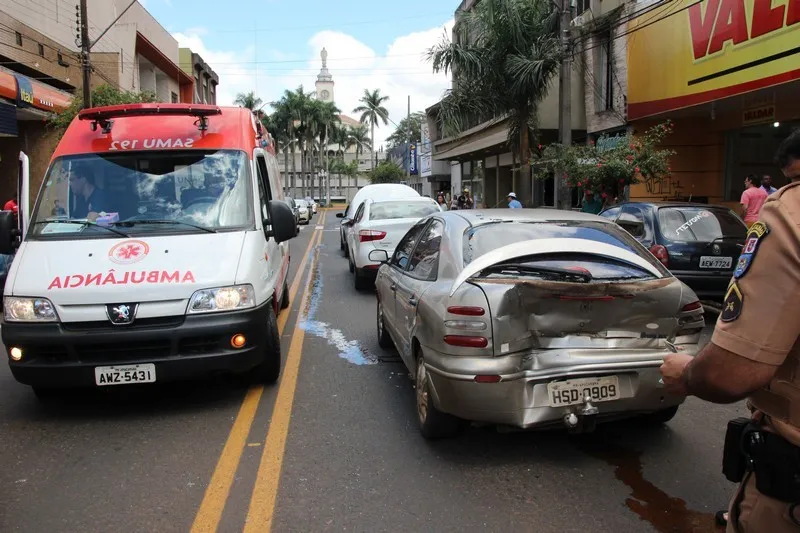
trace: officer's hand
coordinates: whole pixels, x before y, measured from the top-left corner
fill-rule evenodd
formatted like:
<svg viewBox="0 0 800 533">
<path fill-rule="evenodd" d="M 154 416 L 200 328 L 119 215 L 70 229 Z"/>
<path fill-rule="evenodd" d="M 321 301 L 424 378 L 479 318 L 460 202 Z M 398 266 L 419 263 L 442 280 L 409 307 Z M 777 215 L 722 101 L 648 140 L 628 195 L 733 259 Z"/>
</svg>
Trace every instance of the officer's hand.
<svg viewBox="0 0 800 533">
<path fill-rule="evenodd" d="M 687 396 L 688 392 L 682 377 L 684 371 L 686 367 L 693 359 L 691 355 L 684 353 L 674 353 L 666 356 L 660 369 L 663 379 L 665 389 L 672 394 L 680 396 Z"/>
</svg>

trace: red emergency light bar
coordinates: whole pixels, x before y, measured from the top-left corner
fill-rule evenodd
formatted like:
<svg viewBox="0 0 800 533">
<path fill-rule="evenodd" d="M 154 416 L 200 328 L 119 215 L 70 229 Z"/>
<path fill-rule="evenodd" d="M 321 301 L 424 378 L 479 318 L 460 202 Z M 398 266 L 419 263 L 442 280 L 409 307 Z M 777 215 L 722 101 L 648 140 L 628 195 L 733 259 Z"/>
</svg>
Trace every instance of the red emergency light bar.
<svg viewBox="0 0 800 533">
<path fill-rule="evenodd" d="M 92 120 L 92 129 L 95 130 L 99 124 L 102 128 L 103 133 L 109 134 L 114 122 L 110 119 L 122 117 L 147 116 L 191 116 L 198 117 L 197 125 L 200 130 L 207 130 L 207 117 L 222 114 L 222 110 L 218 107 L 213 105 L 193 105 L 181 104 L 144 103 L 140 104 L 127 104 L 85 109 L 79 112 L 78 116 L 79 120 Z"/>
</svg>

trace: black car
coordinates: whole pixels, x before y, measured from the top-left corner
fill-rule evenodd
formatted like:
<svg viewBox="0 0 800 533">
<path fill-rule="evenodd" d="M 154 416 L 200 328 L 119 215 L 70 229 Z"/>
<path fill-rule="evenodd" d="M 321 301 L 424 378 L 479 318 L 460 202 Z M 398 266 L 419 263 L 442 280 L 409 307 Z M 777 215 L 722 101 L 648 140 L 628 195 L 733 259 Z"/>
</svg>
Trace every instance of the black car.
<svg viewBox="0 0 800 533">
<path fill-rule="evenodd" d="M 678 278 L 694 290 L 701 299 L 719 301 L 723 299 L 745 241 L 747 228 L 743 221 L 731 210 L 725 207 L 705 204 L 653 202 L 631 202 L 609 208 L 599 214 L 604 217 L 615 221 L 644 245 Z"/>
</svg>

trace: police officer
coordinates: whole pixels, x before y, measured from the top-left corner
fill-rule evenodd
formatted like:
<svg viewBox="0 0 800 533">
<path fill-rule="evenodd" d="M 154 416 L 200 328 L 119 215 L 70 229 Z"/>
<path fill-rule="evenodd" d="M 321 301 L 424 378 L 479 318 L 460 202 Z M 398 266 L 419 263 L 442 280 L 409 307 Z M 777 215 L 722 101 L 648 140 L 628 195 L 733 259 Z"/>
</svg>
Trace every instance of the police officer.
<svg viewBox="0 0 800 533">
<path fill-rule="evenodd" d="M 740 483 L 729 508 L 728 533 L 800 533 L 800 180 L 784 187 L 770 197 L 760 212 L 760 219 L 748 231 L 747 238 L 726 294 L 722 310 L 710 343 L 695 357 L 680 352 L 666 357 L 661 369 L 666 389 L 676 394 L 693 395 L 713 403 L 734 403 L 747 397 L 753 420 L 729 421 L 723 462 L 728 471 L 741 470 L 734 480 Z M 789 182 L 800 177 L 800 129 L 782 142 L 776 155 L 776 162 Z"/>
</svg>

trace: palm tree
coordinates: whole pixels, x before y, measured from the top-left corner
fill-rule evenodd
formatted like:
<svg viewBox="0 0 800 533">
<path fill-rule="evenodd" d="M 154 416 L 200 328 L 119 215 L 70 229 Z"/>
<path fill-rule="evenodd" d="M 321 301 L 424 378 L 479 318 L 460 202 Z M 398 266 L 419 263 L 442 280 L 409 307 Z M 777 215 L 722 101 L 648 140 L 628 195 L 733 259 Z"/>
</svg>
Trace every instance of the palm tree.
<svg viewBox="0 0 800 533">
<path fill-rule="evenodd" d="M 331 102 L 326 102 L 314 100 L 310 108 L 311 112 L 309 132 L 313 135 L 315 141 L 318 147 L 318 158 L 317 162 L 318 168 L 322 167 L 323 158 L 326 148 L 326 142 L 330 138 L 330 133 L 329 129 L 339 122 L 339 114 L 342 111 Z M 322 200 L 322 180 L 318 180 L 318 197 Z M 312 191 L 313 189 L 313 173 L 312 175 Z"/>
<path fill-rule="evenodd" d="M 482 0 L 473 10 L 460 14 L 454 27 L 455 43 L 445 36 L 441 42 L 428 51 L 428 58 L 432 63 L 434 72 L 453 72 L 453 86 L 441 101 L 439 118 L 447 135 L 456 134 L 474 125 L 475 118 L 507 117 L 509 125 L 508 143 L 521 165 L 520 195 L 523 201 L 532 202 L 530 152 L 536 141 L 538 107 L 547 95 L 550 83 L 560 66 L 562 51 L 559 35 L 559 11 L 549 0 Z"/>
<path fill-rule="evenodd" d="M 310 94 L 305 93 L 302 85 L 294 90 L 286 90 L 280 100 L 271 104 L 280 118 L 287 131 L 287 145 L 291 146 L 291 159 L 292 163 L 291 184 L 292 195 L 296 197 L 297 191 L 296 146 L 301 143 L 301 170 L 302 168 L 301 186 L 305 175 L 302 156 L 303 156 L 301 140 L 301 136 L 298 131 L 302 124 Z"/>
<path fill-rule="evenodd" d="M 372 149 L 372 143 L 367 129 L 364 125 L 352 128 L 349 133 L 350 139 L 350 146 L 355 146 L 357 156 L 363 153 L 365 147 L 371 151 Z"/>
<path fill-rule="evenodd" d="M 359 101 L 363 104 L 352 111 L 355 113 L 361 113 L 360 122 L 371 127 L 371 146 L 374 147 L 374 132 L 376 124 L 382 121 L 384 125 L 388 125 L 388 120 L 389 114 L 387 109 L 383 107 L 383 103 L 389 100 L 389 96 L 381 96 L 380 89 L 376 89 L 371 92 L 365 88 L 364 94 Z M 373 165 L 371 162 L 371 169 Z"/>
<path fill-rule="evenodd" d="M 257 97 L 253 91 L 248 92 L 250 93 L 239 93 L 234 101 L 235 105 L 249 109 L 252 111 L 255 111 L 261 107 L 262 102 L 263 102 L 261 98 Z"/>
</svg>

